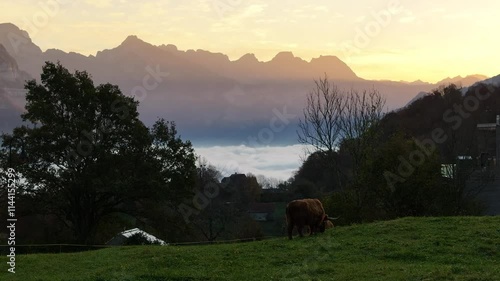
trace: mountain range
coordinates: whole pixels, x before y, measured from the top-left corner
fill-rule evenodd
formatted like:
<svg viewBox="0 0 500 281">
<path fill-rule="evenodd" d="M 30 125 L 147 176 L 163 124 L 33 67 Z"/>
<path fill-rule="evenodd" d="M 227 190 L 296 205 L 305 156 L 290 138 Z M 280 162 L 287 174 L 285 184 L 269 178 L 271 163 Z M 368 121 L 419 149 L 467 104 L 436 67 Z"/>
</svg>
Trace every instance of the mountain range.
<svg viewBox="0 0 500 281">
<path fill-rule="evenodd" d="M 296 125 L 304 107 L 307 95 L 314 86 L 314 80 L 327 75 L 339 88 L 349 90 L 376 89 L 386 97 L 389 111 L 404 106 L 419 92 L 427 92 L 443 84 L 455 83 L 465 87 L 487 78 L 481 75 L 447 78 L 435 84 L 419 81 L 410 82 L 400 81 L 375 81 L 361 78 L 346 64 L 335 56 L 322 56 L 306 61 L 290 52 L 281 52 L 268 62 L 259 61 L 254 54 L 246 54 L 232 62 L 227 55 L 203 50 L 180 50 L 173 44 L 154 46 L 135 36 L 128 36 L 118 47 L 100 51 L 94 56 L 86 56 L 72 52 L 68 53 L 57 49 L 41 50 L 30 38 L 28 33 L 9 23 L 0 24 L 0 104 L 2 121 L 0 131 L 9 131 L 20 123 L 19 115 L 24 105 L 22 89 L 26 79 L 39 79 L 44 61 L 59 62 L 71 71 L 85 70 L 92 75 L 95 84 L 107 82 L 118 85 L 124 94 L 135 97 L 141 102 L 139 107 L 140 119 L 149 126 L 159 117 L 175 121 L 182 135 L 197 144 L 214 145 L 232 144 L 275 145 L 296 143 Z M 283 122 L 282 127 L 272 123 L 274 119 Z M 283 120 L 283 114 L 291 118 Z"/>
</svg>

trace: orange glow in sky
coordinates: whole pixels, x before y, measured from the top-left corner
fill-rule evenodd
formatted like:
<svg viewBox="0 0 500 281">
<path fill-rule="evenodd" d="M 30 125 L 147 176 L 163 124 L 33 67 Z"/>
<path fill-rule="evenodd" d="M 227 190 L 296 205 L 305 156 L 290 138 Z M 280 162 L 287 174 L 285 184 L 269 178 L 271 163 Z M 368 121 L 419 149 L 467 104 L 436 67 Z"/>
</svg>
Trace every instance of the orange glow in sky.
<svg viewBox="0 0 500 281">
<path fill-rule="evenodd" d="M 500 24 L 499 10 L 500 2 L 492 0 L 456 1 L 363 0 L 351 1 L 318 0 L 313 2 L 276 0 L 172 0 L 168 1 L 96 0 L 25 0 L 21 1 L 3 1 L 0 13 L 1 22 L 11 22 L 28 32 L 35 43 L 44 50 L 51 48 L 77 52 L 87 55 L 117 46 L 129 35 L 133 34 L 146 41 L 156 45 L 173 44 L 182 50 L 199 49 L 226 53 L 233 61 L 246 53 L 255 53 L 259 60 L 269 60 L 280 51 L 290 51 L 306 60 L 323 55 L 336 55 L 348 64 L 359 76 L 367 79 L 414 80 L 421 79 L 425 81 L 434 82 L 450 76 L 480 73 L 489 76 L 499 75 L 500 71 L 496 58 L 500 40 L 496 32 Z"/>
</svg>

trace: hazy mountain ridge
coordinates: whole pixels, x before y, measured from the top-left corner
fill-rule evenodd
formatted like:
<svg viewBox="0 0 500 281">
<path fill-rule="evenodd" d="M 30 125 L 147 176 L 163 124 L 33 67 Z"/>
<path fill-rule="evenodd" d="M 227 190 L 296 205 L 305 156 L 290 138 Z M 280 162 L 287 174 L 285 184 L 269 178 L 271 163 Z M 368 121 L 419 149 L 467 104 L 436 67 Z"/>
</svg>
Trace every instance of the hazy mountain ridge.
<svg viewBox="0 0 500 281">
<path fill-rule="evenodd" d="M 486 80 L 488 77 L 484 75 L 478 74 L 474 74 L 472 75 L 468 75 L 464 77 L 460 76 L 458 76 L 451 78 L 449 77 L 442 80 L 436 83 L 438 85 L 442 85 L 455 84 L 459 86 L 467 87 L 472 85 L 480 81 Z"/>
<path fill-rule="evenodd" d="M 133 35 L 128 37 L 118 46 L 111 49 L 100 51 L 94 56 L 86 56 L 72 52 L 68 53 L 55 49 L 50 49 L 44 52 L 31 41 L 28 34 L 11 24 L 0 24 L 0 42 L 8 46 L 7 51 L 20 61 L 20 68 L 26 71 L 33 77 L 38 77 L 45 60 L 59 60 L 69 68 L 75 68 L 85 69 L 91 72 L 100 70 L 102 66 L 93 68 L 89 61 L 98 60 L 117 63 L 114 59 L 126 52 L 138 56 L 145 62 L 154 62 L 158 59 L 171 61 L 171 67 L 175 67 L 175 71 L 178 75 L 171 78 L 186 75 L 197 78 L 212 78 L 213 74 L 243 82 L 258 80 L 293 79 L 305 79 L 310 80 L 328 73 L 333 78 L 344 80 L 357 80 L 361 79 L 345 64 L 335 56 L 321 56 L 308 62 L 294 55 L 290 52 L 280 52 L 271 60 L 267 62 L 259 62 L 253 54 L 247 54 L 234 61 L 229 60 L 228 55 L 202 50 L 193 50 L 181 51 L 174 45 L 167 45 L 155 46 L 144 41 Z M 205 69 L 207 71 L 200 71 L 200 66 Z M 101 78 L 100 73 L 93 75 Z M 110 74 L 107 70 L 101 74 Z"/>
<path fill-rule="evenodd" d="M 209 69 L 212 69 L 220 75 L 242 82 L 252 82 L 265 80 L 288 79 L 304 79 L 309 80 L 323 76 L 326 72 L 333 78 L 340 80 L 348 80 L 352 81 L 361 80 L 354 72 L 351 68 L 335 56 L 322 56 L 314 58 L 309 63 L 299 57 L 295 57 L 292 52 L 280 52 L 274 58 L 267 62 L 259 61 L 254 54 L 249 53 L 244 55 L 237 60 L 231 61 L 228 56 L 222 53 L 215 53 L 201 49 L 195 50 L 180 51 L 174 44 L 157 46 L 159 48 Z"/>
<path fill-rule="evenodd" d="M 31 40 L 28 34 L 11 24 L 0 24 L 0 44 L 11 45 L 6 49 L 14 59 L 23 61 L 18 68 L 25 71 L 38 80 L 44 61 L 58 61 L 71 71 L 78 70 L 85 70 L 91 74 L 96 84 L 108 82 L 119 85 L 124 94 L 136 97 L 141 103 L 139 109 L 142 119 L 146 124 L 150 124 L 159 117 L 176 121 L 182 134 L 195 141 L 236 144 L 258 137 L 262 130 L 269 127 L 269 121 L 276 117 L 277 112 L 286 112 L 295 116 L 290 120 L 286 120 L 284 129 L 274 133 L 270 140 L 260 141 L 258 145 L 271 145 L 296 143 L 295 127 L 305 102 L 305 96 L 314 86 L 313 80 L 327 75 L 341 89 L 353 89 L 362 90 L 375 88 L 386 97 L 388 109 L 395 109 L 406 105 L 417 93 L 429 91 L 438 86 L 423 81 L 407 82 L 383 81 L 370 81 L 358 77 L 351 68 L 336 56 L 322 56 L 306 61 L 290 52 L 281 52 L 268 62 L 259 61 L 254 54 L 246 54 L 236 60 L 231 61 L 227 55 L 203 50 L 193 50 L 181 51 L 173 44 L 155 46 L 140 39 L 136 36 L 128 36 L 120 45 L 113 48 L 100 51 L 94 56 L 85 56 L 80 54 L 53 49 L 43 52 Z M 13 49 L 12 38 L 21 39 L 22 44 Z"/>
<path fill-rule="evenodd" d="M 25 97 L 23 89 L 24 81 L 31 78 L 28 74 L 20 70 L 16 61 L 7 51 L 3 44 L 0 44 L 0 122 L 0 133 L 3 131 L 10 130 L 21 122 L 20 114 L 25 103 Z"/>
<path fill-rule="evenodd" d="M 3 45 L 4 44 L 0 44 L 0 80 L 14 81 L 18 79 L 20 75 L 19 67 L 18 67 L 17 63 L 13 57 L 9 54 Z"/>
<path fill-rule="evenodd" d="M 4 44 L 7 48 L 7 52 L 17 59 L 20 67 L 34 77 L 38 77 L 42 66 L 46 60 L 52 61 L 59 60 L 70 68 L 76 67 L 87 70 L 92 69 L 92 61 L 116 62 L 120 56 L 133 54 L 146 62 L 155 62 L 159 59 L 165 61 L 170 60 L 175 71 L 189 75 L 210 77 L 214 74 L 244 82 L 253 80 L 304 79 L 310 81 L 326 74 L 333 80 L 356 81 L 370 81 L 361 78 L 346 64 L 336 56 L 320 56 L 316 58 L 312 58 L 309 62 L 299 57 L 295 57 L 292 52 L 286 51 L 279 52 L 274 58 L 266 62 L 258 60 L 254 54 L 249 53 L 232 62 L 227 55 L 199 49 L 182 51 L 172 44 L 156 46 L 146 42 L 133 35 L 129 36 L 117 47 L 100 51 L 94 56 L 86 56 L 73 52 L 68 53 L 57 49 L 49 49 L 44 52 L 36 45 L 32 41 L 27 32 L 10 23 L 0 24 L 0 44 Z M 419 80 L 413 82 L 382 80 L 370 82 L 399 83 L 408 85 L 429 86 L 434 86 L 451 83 L 460 84 L 465 87 L 487 78 L 487 76 L 476 74 L 463 77 L 459 76 L 451 78 L 446 78 L 434 84 Z M 205 71 L 198 73 L 201 65 Z"/>
<path fill-rule="evenodd" d="M 33 43 L 29 35 L 26 31 L 20 29 L 16 26 L 10 23 L 0 24 L 0 44 L 2 44 L 10 55 L 15 59 L 20 69 L 33 76 L 42 69 L 37 66 L 42 64 L 38 61 L 43 53 L 39 47 Z"/>
<path fill-rule="evenodd" d="M 477 85 L 479 83 L 492 84 L 490 85 L 500 86 L 500 75 L 498 75 L 475 83 L 472 85 Z"/>
</svg>

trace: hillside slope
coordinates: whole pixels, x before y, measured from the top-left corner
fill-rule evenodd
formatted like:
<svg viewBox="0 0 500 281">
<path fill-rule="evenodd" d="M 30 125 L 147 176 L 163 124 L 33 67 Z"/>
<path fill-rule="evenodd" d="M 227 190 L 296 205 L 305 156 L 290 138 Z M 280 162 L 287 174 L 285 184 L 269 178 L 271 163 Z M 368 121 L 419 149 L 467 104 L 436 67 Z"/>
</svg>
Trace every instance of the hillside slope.
<svg viewBox="0 0 500 281">
<path fill-rule="evenodd" d="M 19 256 L 15 274 L 9 274 L 5 268 L 0 275 L 1 280 L 114 280 L 287 280 L 500 280 L 500 217 L 452 217 L 448 218 L 406 218 L 392 221 L 346 227 L 338 227 L 318 236 L 291 240 L 281 238 L 247 243 L 197 246 L 151 246 L 114 248 L 90 252 L 71 254 Z M 6 256 L 0 262 L 6 267 Z"/>
</svg>

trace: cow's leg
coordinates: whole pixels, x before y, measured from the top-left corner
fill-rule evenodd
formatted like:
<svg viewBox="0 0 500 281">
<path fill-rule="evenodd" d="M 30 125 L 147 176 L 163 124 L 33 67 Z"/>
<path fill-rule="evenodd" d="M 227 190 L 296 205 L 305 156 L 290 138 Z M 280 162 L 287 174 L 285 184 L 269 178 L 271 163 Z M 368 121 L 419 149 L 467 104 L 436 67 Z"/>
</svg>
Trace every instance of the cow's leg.
<svg viewBox="0 0 500 281">
<path fill-rule="evenodd" d="M 292 239 L 292 234 L 294 226 L 294 225 L 290 223 L 289 225 L 288 223 L 288 235 L 289 239 Z"/>
<path fill-rule="evenodd" d="M 310 235 L 314 235 L 315 231 L 314 233 L 314 227 L 311 225 L 309 225 L 310 231 Z"/>
<path fill-rule="evenodd" d="M 300 237 L 303 237 L 303 231 L 302 233 L 303 229 L 303 226 L 301 225 L 302 226 L 297 226 L 298 234 L 299 232 Z"/>
</svg>

